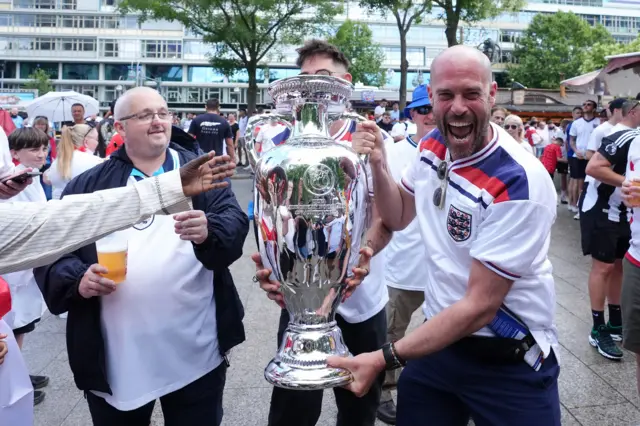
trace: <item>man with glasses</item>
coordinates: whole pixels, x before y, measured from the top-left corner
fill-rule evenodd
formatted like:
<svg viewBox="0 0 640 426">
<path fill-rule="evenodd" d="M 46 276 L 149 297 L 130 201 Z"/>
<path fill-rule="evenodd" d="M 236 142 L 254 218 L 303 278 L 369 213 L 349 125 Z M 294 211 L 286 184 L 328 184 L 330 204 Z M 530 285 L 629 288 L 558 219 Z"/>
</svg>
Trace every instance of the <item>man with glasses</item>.
<svg viewBox="0 0 640 426">
<path fill-rule="evenodd" d="M 344 340 L 351 353 L 356 354 L 372 351 L 382 346 L 386 339 L 387 330 L 385 309 L 388 299 L 387 288 L 384 281 L 385 259 L 384 254 L 379 254 L 370 259 L 369 272 L 360 288 L 356 289 L 352 295 L 338 307 L 336 320 L 343 334 Z M 270 426 L 314 426 L 320 417 L 323 395 L 323 391 L 296 391 L 273 387 L 268 424 Z M 336 47 L 322 40 L 313 39 L 306 42 L 298 51 L 297 65 L 301 68 L 301 75 L 331 75 L 351 81 L 351 76 L 348 72 L 349 61 Z M 374 426 L 384 376 L 379 374 L 368 395 L 360 399 L 343 388 L 334 388 L 335 401 L 338 407 L 337 426 Z M 391 235 L 381 224 L 376 211 L 374 202 L 372 226 L 367 235 L 370 247 L 375 255 L 389 242 Z M 277 290 L 280 284 L 269 280 L 270 271 L 262 265 L 260 255 L 256 253 L 252 257 L 257 266 L 256 278 L 270 299 L 282 303 L 281 295 Z M 330 131 L 337 142 L 351 145 L 352 134 L 355 130 L 355 122 L 344 120 L 338 120 L 332 124 Z M 281 344 L 283 334 L 289 322 L 289 312 L 282 308 L 277 338 L 277 346 Z M 392 144 L 394 140 L 385 133 L 386 142 Z M 369 173 L 369 190 L 372 191 L 371 173 Z"/>
<path fill-rule="evenodd" d="M 569 142 L 574 156 L 568 158 L 570 170 L 570 176 L 573 180 L 573 186 L 570 185 L 569 192 L 570 198 L 569 203 L 571 210 L 576 213 L 574 219 L 579 219 L 579 209 L 577 203 L 584 184 L 586 166 L 588 161 L 586 156 L 589 140 L 593 131 L 600 125 L 600 121 L 596 118 L 595 111 L 597 107 L 596 101 L 589 100 L 583 103 L 582 116 L 573 122 L 569 134 Z"/>
<path fill-rule="evenodd" d="M 117 285 L 103 275 L 107 270 L 98 263 L 95 245 L 84 246 L 52 264 L 35 270 L 36 278 L 51 312 L 69 311 L 67 343 L 70 364 L 77 385 L 85 393 L 94 425 L 117 425 L 148 426 L 156 398 L 161 400 L 166 425 L 220 425 L 222 420 L 222 398 L 227 366 L 226 352 L 244 340 L 243 311 L 228 267 L 242 255 L 242 247 L 248 231 L 248 220 L 238 204 L 230 188 L 222 188 L 191 198 L 194 209 L 172 216 L 151 216 L 127 230 L 128 252 L 126 280 Z M 195 154 L 170 141 L 172 116 L 163 98 L 154 89 L 139 87 L 127 91 L 119 100 L 115 110 L 115 126 L 126 142 L 106 162 L 86 172 L 68 184 L 62 195 L 91 193 L 100 190 L 133 185 L 137 182 L 169 172 L 195 158 Z"/>
<path fill-rule="evenodd" d="M 426 252 L 417 220 L 413 220 L 404 230 L 395 232 L 385 251 L 386 261 L 385 281 L 389 292 L 389 301 L 386 306 L 387 324 L 387 341 L 395 342 L 404 336 L 413 314 L 424 301 L 424 278 L 426 274 L 425 265 Z M 387 164 L 390 172 L 395 179 L 400 179 L 405 168 L 415 159 L 418 144 L 429 140 L 429 133 L 436 127 L 426 85 L 420 85 L 414 89 L 411 103 L 404 109 L 404 113 L 418 126 L 415 139 L 409 136 L 387 147 Z M 397 386 L 399 370 L 386 372 L 380 406 L 376 416 L 385 423 L 396 424 L 396 407 L 390 391 Z"/>
<path fill-rule="evenodd" d="M 609 106 L 616 112 L 621 100 L 621 121 L 610 128 L 608 136 L 603 138 L 601 144 L 597 147 L 597 140 L 592 140 L 589 149 L 596 150 L 586 168 L 587 177 L 580 202 L 582 247 L 583 255 L 592 255 L 592 265 L 588 285 L 593 325 L 587 341 L 604 357 L 613 360 L 621 360 L 623 353 L 614 342 L 622 340 L 623 325 L 621 316 L 622 260 L 627 252 L 631 233 L 627 215 L 627 207 L 622 203 L 620 188 L 625 179 L 629 149 L 634 138 L 639 134 L 640 114 L 637 101 L 627 101 L 616 99 Z M 609 319 L 605 322 L 604 303 L 608 302 Z M 594 134 L 602 127 L 605 123 L 597 128 Z"/>
<path fill-rule="evenodd" d="M 460 45 L 446 49 L 433 60 L 429 93 L 437 128 L 420 146 L 416 157 L 398 184 L 386 167 L 386 148 L 374 123 L 361 124 L 353 141 L 368 154 L 374 176 L 376 198 L 386 200 L 378 205 L 383 224 L 395 231 L 402 230 L 416 218 L 425 248 L 425 296 L 424 311 L 427 321 L 398 341 L 385 344 L 382 349 L 350 358 L 330 357 L 328 365 L 350 369 L 356 379 L 347 387 L 358 395 L 364 395 L 381 371 L 399 368 L 409 361 L 398 380 L 398 426 L 425 424 L 432 426 L 466 425 L 471 417 L 478 424 L 560 426 L 560 409 L 557 380 L 559 368 L 553 347 L 557 345 L 557 334 L 554 324 L 555 295 L 551 264 L 547 256 L 551 227 L 556 217 L 556 195 L 547 171 L 538 160 L 527 153 L 500 127 L 490 122 L 490 112 L 497 94 L 497 85 L 492 80 L 491 64 L 487 57 L 473 47 Z"/>
</svg>

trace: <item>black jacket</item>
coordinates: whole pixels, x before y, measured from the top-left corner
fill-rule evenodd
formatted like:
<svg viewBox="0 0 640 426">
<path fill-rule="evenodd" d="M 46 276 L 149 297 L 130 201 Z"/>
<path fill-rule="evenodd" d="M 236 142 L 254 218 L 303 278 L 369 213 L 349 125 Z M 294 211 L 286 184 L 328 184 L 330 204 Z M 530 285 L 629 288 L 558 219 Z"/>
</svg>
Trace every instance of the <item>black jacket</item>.
<svg viewBox="0 0 640 426">
<path fill-rule="evenodd" d="M 84 274 L 91 264 L 97 263 L 95 243 L 81 248 L 50 265 L 35 269 L 34 273 L 49 310 L 54 314 L 68 313 L 66 338 L 70 365 L 77 387 L 82 390 L 92 390 L 110 393 L 111 389 L 107 381 L 104 344 L 101 329 L 100 299 L 96 297 L 85 299 L 78 294 L 78 286 Z M 214 271 L 214 291 L 219 348 L 222 355 L 246 339 L 242 322 L 244 310 L 228 267 L 242 255 L 243 244 L 248 232 L 248 218 L 239 206 L 231 188 L 210 191 L 192 198 L 194 209 L 206 211 L 210 236 L 202 245 L 194 245 L 194 252 L 198 260 L 208 269 Z M 119 149 L 106 162 L 91 169 L 69 182 L 62 195 L 89 193 L 100 190 L 125 186 L 134 166 L 123 148 Z M 182 164 L 194 158 L 195 154 L 171 142 L 170 147 L 177 151 Z"/>
</svg>

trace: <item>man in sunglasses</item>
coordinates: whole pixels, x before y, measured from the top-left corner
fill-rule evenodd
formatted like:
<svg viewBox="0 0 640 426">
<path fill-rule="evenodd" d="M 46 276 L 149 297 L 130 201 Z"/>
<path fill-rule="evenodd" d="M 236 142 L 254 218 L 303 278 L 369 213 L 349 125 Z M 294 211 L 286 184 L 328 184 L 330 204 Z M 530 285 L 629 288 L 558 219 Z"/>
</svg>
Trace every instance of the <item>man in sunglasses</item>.
<svg viewBox="0 0 640 426">
<path fill-rule="evenodd" d="M 630 225 L 627 219 L 627 207 L 622 203 L 620 188 L 625 179 L 629 149 L 635 137 L 640 133 L 637 129 L 640 124 L 640 109 L 637 101 L 626 101 L 622 99 L 616 99 L 609 104 L 614 117 L 618 114 L 622 116 L 620 122 L 610 127 L 599 145 L 597 138 L 600 131 L 607 123 L 602 124 L 593 132 L 589 147 L 594 152 L 586 168 L 587 176 L 580 201 L 581 215 L 580 225 L 583 254 L 592 256 L 592 265 L 589 277 L 588 285 L 593 325 L 588 337 L 589 344 L 595 348 L 602 357 L 613 360 L 621 360 L 623 353 L 615 342 L 622 340 L 623 328 L 621 302 L 623 259 L 629 249 L 629 242 L 631 234 Z M 609 321 L 605 321 L 605 301 L 608 305 Z"/>
<path fill-rule="evenodd" d="M 351 358 L 331 357 L 328 365 L 350 369 L 356 379 L 347 387 L 358 395 L 365 395 L 380 371 L 397 369 L 409 361 L 399 379 L 397 425 L 404 426 L 423 424 L 427 418 L 430 426 L 466 425 L 471 417 L 477 424 L 560 425 L 560 409 L 557 380 L 559 368 L 553 347 L 557 345 L 557 333 L 553 322 L 555 301 L 552 268 L 547 256 L 551 227 L 556 217 L 556 193 L 546 170 L 538 160 L 524 151 L 502 128 L 490 122 L 490 112 L 497 94 L 497 85 L 492 79 L 491 65 L 486 56 L 472 47 L 459 45 L 447 49 L 435 58 L 432 64 L 429 94 L 437 127 L 421 141 L 416 158 L 404 172 L 399 184 L 388 171 L 385 158 L 386 148 L 374 124 L 364 122 L 353 136 L 355 144 L 368 153 L 374 178 L 376 198 L 386 200 L 378 205 L 383 224 L 394 231 L 402 230 L 416 218 L 425 248 L 425 323 L 396 342 L 388 342 L 380 350 Z"/>
</svg>

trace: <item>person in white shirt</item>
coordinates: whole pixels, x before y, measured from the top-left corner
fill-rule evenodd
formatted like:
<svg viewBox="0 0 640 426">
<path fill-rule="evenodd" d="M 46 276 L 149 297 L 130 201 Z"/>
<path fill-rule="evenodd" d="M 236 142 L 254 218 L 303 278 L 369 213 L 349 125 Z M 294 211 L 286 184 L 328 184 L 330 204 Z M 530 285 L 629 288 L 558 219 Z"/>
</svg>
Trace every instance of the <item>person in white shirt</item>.
<svg viewBox="0 0 640 426">
<path fill-rule="evenodd" d="M 8 283 L 11 291 L 12 304 L 11 319 L 8 324 L 12 329 L 19 349 L 23 348 L 25 335 L 35 330 L 35 326 L 40 320 L 45 310 L 45 305 L 31 268 L 3 275 L 2 278 Z M 9 137 L 9 145 L 14 158 L 19 163 L 15 172 L 27 171 L 31 168 L 38 170 L 45 164 L 48 151 L 49 137 L 39 129 L 28 127 L 24 127 L 13 131 Z M 30 185 L 10 200 L 12 202 L 46 202 L 46 195 L 39 179 L 33 179 Z M 45 400 L 45 393 L 40 389 L 48 385 L 49 378 L 45 376 L 38 376 L 32 375 L 30 380 L 35 390 L 34 395 L 34 406 Z"/>
<path fill-rule="evenodd" d="M 609 115 L 609 119 L 595 128 L 591 134 L 587 146 L 586 157 L 587 161 L 591 159 L 595 152 L 597 152 L 602 142 L 603 138 L 611 134 L 613 127 L 622 121 L 623 117 L 623 104 L 627 101 L 623 98 L 616 98 L 610 102 L 606 110 Z"/>
<path fill-rule="evenodd" d="M 156 178 L 141 181 L 132 186 L 67 197 L 60 201 L 28 203 L 0 203 L 0 233 L 4 238 L 0 240 L 0 275 L 44 265 L 85 244 L 90 243 L 116 230 L 128 227 L 154 214 L 174 214 L 191 208 L 188 198 L 209 190 L 228 186 L 228 181 L 219 181 L 232 175 L 234 166 L 227 157 L 214 157 L 212 152 L 188 163 L 179 169 Z M 0 318 L 0 419 L 13 426 L 33 426 L 33 385 L 13 334 L 5 319 Z M 93 221 L 87 221 L 85 217 L 92 217 Z M 25 185 L 33 184 L 28 181 Z"/>
<path fill-rule="evenodd" d="M 433 60 L 429 90 L 437 127 L 430 136 L 433 143 L 423 145 L 398 184 L 385 166 L 385 146 L 374 123 L 363 123 L 354 136 L 354 144 L 368 152 L 374 178 L 376 199 L 385 199 L 378 207 L 383 224 L 393 231 L 402 230 L 417 217 L 426 252 L 425 300 L 424 311 L 427 321 L 398 341 L 385 344 L 382 349 L 350 358 L 330 357 L 328 365 L 350 370 L 355 380 L 347 387 L 357 395 L 364 395 L 382 370 L 398 368 L 410 360 L 399 378 L 397 426 L 407 426 L 428 423 L 435 426 L 465 425 L 472 417 L 476 424 L 560 425 L 560 405 L 558 391 L 559 366 L 553 348 L 558 342 L 554 324 L 555 296 L 551 264 L 547 256 L 551 227 L 556 217 L 556 195 L 548 173 L 539 161 L 522 150 L 504 130 L 489 121 L 491 108 L 497 93 L 497 84 L 492 81 L 491 63 L 486 56 L 472 47 L 459 45 L 446 49 Z"/>
<path fill-rule="evenodd" d="M 14 173 L 14 166 L 10 150 L 7 136 L 2 127 L 0 125 L 0 199 L 8 199 L 16 195 L 25 188 L 28 184 L 18 184 L 9 180 L 5 182 L 3 179 Z"/>
<path fill-rule="evenodd" d="M 386 99 L 382 99 L 379 104 L 375 107 L 374 112 L 375 121 L 379 123 L 382 118 L 382 115 L 385 113 L 387 104 L 387 100 Z"/>
<path fill-rule="evenodd" d="M 72 179 L 97 165 L 102 163 L 103 159 L 93 154 L 98 144 L 98 134 L 96 129 L 86 124 L 77 124 L 71 127 L 65 126 L 62 130 L 60 142 L 57 146 L 57 155 L 51 166 L 45 174 L 45 181 L 52 185 L 52 199 L 59 199 L 66 186 Z"/>
<path fill-rule="evenodd" d="M 394 138 L 394 142 L 398 142 L 403 140 L 408 137 L 408 124 L 406 121 L 407 117 L 404 114 L 404 112 L 400 112 L 398 121 L 394 124 L 389 135 Z"/>
<path fill-rule="evenodd" d="M 276 146 L 286 142 L 292 132 L 284 125 L 280 123 L 275 119 L 270 120 L 269 124 L 262 126 L 255 140 L 256 145 L 256 149 L 261 155 L 267 152 Z"/>
<path fill-rule="evenodd" d="M 34 273 L 51 313 L 69 310 L 68 328 L 75 331 L 67 338 L 67 350 L 76 385 L 85 392 L 94 426 L 121 424 L 148 426 L 156 398 L 161 400 L 166 425 L 220 425 L 222 421 L 222 399 L 227 365 L 226 352 L 243 340 L 242 309 L 228 268 L 242 253 L 242 246 L 248 231 L 248 220 L 229 189 L 222 189 L 193 198 L 194 209 L 174 216 L 152 216 L 128 229 L 125 234 L 128 242 L 126 279 L 118 284 L 103 276 L 108 270 L 99 264 L 94 245 L 86 246 L 50 265 L 36 269 Z M 75 179 L 67 185 L 63 195 L 87 193 L 102 189 L 132 185 L 139 181 L 161 175 L 189 161 L 195 155 L 170 141 L 172 117 L 163 98 L 154 89 L 139 87 L 127 91 L 116 105 L 115 124 L 126 143 L 109 160 Z"/>
<path fill-rule="evenodd" d="M 533 148 L 529 142 L 525 139 L 524 134 L 524 126 L 522 120 L 519 116 L 511 114 L 507 116 L 503 122 L 503 126 L 506 131 L 524 150 L 533 155 L 535 155 Z"/>
<path fill-rule="evenodd" d="M 569 205 L 576 213 L 576 220 L 579 216 L 579 210 L 577 206 L 578 200 L 584 184 L 584 180 L 586 176 L 585 170 L 588 161 L 586 156 L 589 140 L 593 131 L 600 125 L 600 121 L 595 117 L 596 102 L 591 99 L 583 103 L 583 115 L 572 123 L 570 128 L 569 141 L 570 146 L 573 151 L 572 157 L 568 158 L 570 176 L 572 179 L 569 183 Z"/>
<path fill-rule="evenodd" d="M 424 283 L 426 258 L 427 254 L 422 239 L 418 222 L 415 220 L 403 230 L 394 233 L 389 245 L 385 248 L 386 262 L 385 280 L 389 293 L 389 301 L 386 306 L 387 324 L 387 340 L 393 342 L 403 338 L 414 312 L 424 303 Z M 387 166 L 394 179 L 400 179 L 403 171 L 416 157 L 418 145 L 433 143 L 428 134 L 436 127 L 426 85 L 419 85 L 413 92 L 412 101 L 405 109 L 403 114 L 408 114 L 416 124 L 418 129 L 415 138 L 407 137 L 391 145 L 387 145 Z M 385 423 L 395 424 L 396 416 L 396 407 L 390 391 L 397 386 L 399 370 L 386 372 L 380 406 L 376 416 Z"/>
<path fill-rule="evenodd" d="M 390 114 L 392 121 L 394 124 L 399 121 L 400 121 L 401 117 L 401 112 L 399 109 L 399 104 L 398 102 L 394 102 L 392 106 L 392 110 L 391 110 Z"/>
<path fill-rule="evenodd" d="M 367 254 L 377 254 L 356 270 L 356 276 L 361 279 L 366 274 L 363 285 L 355 290 L 347 300 L 339 305 L 336 316 L 336 321 L 342 332 L 345 343 L 352 354 L 365 353 L 379 348 L 385 341 L 387 332 L 385 306 L 388 300 L 388 293 L 384 278 L 386 258 L 382 251 L 391 238 L 390 232 L 383 226 L 377 216 L 374 200 L 372 208 L 373 212 L 372 226 L 367 233 L 366 239 L 370 242 L 369 248 L 363 249 Z M 320 417 L 323 395 L 322 391 L 297 391 L 274 387 L 271 399 L 268 426 L 314 426 Z M 368 395 L 359 398 L 343 388 L 333 388 L 338 411 L 336 426 L 374 426 L 384 377 L 381 373 L 377 378 Z M 299 58 L 297 62 L 301 69 L 301 74 L 316 74 L 337 76 L 350 81 L 352 76 L 348 73 L 349 62 L 343 53 L 325 41 L 313 39 L 306 42 L 304 46 L 298 49 Z M 255 253 L 251 258 L 256 264 L 256 279 L 269 298 L 275 301 L 284 308 L 278 282 L 270 280 L 271 271 L 265 268 L 259 253 Z M 352 132 L 355 127 L 351 121 L 345 120 L 342 124 L 335 122 L 337 131 L 331 135 L 337 143 L 351 144 Z M 289 320 L 289 312 L 282 308 L 276 343 L 280 344 Z M 370 178 L 371 174 L 367 172 L 370 195 L 373 183 Z M 351 255 L 357 258 L 358 254 L 355 250 Z M 385 143 L 393 143 L 388 137 Z"/>
</svg>

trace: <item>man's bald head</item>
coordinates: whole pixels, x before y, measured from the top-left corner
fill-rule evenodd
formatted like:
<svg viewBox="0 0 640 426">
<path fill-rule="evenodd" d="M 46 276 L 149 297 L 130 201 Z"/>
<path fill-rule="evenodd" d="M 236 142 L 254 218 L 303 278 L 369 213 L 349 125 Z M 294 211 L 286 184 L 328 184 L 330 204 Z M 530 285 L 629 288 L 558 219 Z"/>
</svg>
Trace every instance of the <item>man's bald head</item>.
<svg viewBox="0 0 640 426">
<path fill-rule="evenodd" d="M 484 75 L 486 84 L 490 84 L 493 80 L 491 63 L 487 56 L 479 50 L 469 46 L 463 45 L 456 45 L 446 49 L 436 56 L 432 62 L 431 67 L 430 79 L 432 86 L 439 75 L 439 68 L 445 73 L 449 67 L 445 65 L 456 64 L 462 62 L 475 62 L 479 70 L 482 70 Z M 439 66 L 441 64 L 444 66 Z"/>
<path fill-rule="evenodd" d="M 156 100 L 161 99 L 166 107 L 166 103 L 160 94 L 154 89 L 147 87 L 136 87 L 126 91 L 118 100 L 114 108 L 114 114 L 116 121 L 121 118 L 139 112 L 133 109 L 140 104 L 145 102 L 145 100 Z"/>
</svg>

